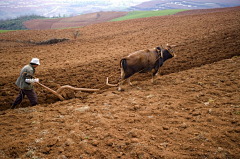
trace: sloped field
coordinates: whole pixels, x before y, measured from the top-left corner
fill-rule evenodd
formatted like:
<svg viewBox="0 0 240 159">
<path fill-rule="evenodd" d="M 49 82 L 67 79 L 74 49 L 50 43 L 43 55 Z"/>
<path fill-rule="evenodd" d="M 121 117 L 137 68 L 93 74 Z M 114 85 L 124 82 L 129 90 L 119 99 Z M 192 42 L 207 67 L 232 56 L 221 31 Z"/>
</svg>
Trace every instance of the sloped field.
<svg viewBox="0 0 240 159">
<path fill-rule="evenodd" d="M 2 143 L 0 147 L 0 158 L 155 158 L 240 158 L 239 130 L 240 96 L 240 57 L 240 8 L 236 9 L 212 13 L 145 18 L 118 22 L 101 23 L 73 29 L 55 30 L 36 30 L 9 32 L 0 34 L 0 71 L 1 75 L 0 80 L 0 117 L 1 129 L 0 134 Z M 122 93 L 115 88 L 104 85 L 108 76 L 111 83 L 116 83 L 120 75 L 119 62 L 121 58 L 134 51 L 145 49 L 167 44 L 176 45 L 175 50 L 177 57 L 165 62 L 161 68 L 154 84 L 151 83 L 151 74 L 137 74 L 131 78 L 133 86 L 124 85 Z M 55 90 L 60 86 L 69 85 L 76 87 L 96 88 L 101 90 L 94 93 L 81 92 L 66 90 L 66 100 L 60 101 L 56 96 L 35 84 L 35 89 L 39 99 L 39 105 L 29 108 L 30 102 L 26 98 L 17 109 L 11 110 L 10 106 L 18 93 L 18 88 L 14 85 L 22 67 L 30 61 L 32 57 L 40 58 L 41 66 L 37 67 L 35 76 L 39 78 L 41 83 Z M 46 45 L 34 45 L 27 42 L 31 41 L 36 42 L 54 38 L 60 39 L 65 38 L 70 40 L 61 43 Z M 74 35 L 77 30 L 80 34 L 75 40 Z"/>
<path fill-rule="evenodd" d="M 93 24 L 107 22 L 113 19 L 124 16 L 129 12 L 117 12 L 111 11 L 113 12 L 100 12 L 87 14 L 71 17 L 66 18 L 50 19 L 36 19 L 24 22 L 24 25 L 28 28 L 33 30 L 40 29 L 52 29 L 65 28 L 76 27 L 80 27 Z"/>
</svg>

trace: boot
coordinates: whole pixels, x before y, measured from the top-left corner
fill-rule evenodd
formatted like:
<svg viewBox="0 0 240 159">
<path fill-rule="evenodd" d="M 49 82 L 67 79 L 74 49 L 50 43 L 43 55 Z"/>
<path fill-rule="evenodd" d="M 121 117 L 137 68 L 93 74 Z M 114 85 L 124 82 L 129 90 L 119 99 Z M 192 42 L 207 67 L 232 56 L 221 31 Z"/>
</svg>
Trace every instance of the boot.
<svg viewBox="0 0 240 159">
<path fill-rule="evenodd" d="M 13 104 L 11 105 L 11 109 L 13 109 L 17 106 L 14 104 Z"/>
</svg>

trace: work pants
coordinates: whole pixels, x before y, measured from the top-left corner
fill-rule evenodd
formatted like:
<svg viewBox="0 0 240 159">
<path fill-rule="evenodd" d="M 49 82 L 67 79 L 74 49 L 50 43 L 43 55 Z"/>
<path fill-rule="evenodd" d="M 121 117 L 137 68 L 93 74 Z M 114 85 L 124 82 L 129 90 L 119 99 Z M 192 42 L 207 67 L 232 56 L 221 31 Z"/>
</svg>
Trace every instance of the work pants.
<svg viewBox="0 0 240 159">
<path fill-rule="evenodd" d="M 13 104 L 14 108 L 17 104 L 20 104 L 24 98 L 25 96 L 26 95 L 30 101 L 31 105 L 31 106 L 35 106 L 36 105 L 38 101 L 37 96 L 34 90 L 33 89 L 31 90 L 26 90 L 20 89 L 19 94 L 16 98 Z"/>
</svg>

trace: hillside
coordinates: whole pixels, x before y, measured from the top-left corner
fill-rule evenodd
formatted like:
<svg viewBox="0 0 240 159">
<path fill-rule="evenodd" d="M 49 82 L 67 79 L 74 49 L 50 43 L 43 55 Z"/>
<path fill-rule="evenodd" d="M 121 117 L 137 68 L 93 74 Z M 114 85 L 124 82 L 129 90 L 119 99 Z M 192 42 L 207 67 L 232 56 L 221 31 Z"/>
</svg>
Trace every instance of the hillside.
<svg viewBox="0 0 240 159">
<path fill-rule="evenodd" d="M 147 13 L 143 11 L 139 11 L 141 12 L 132 12 L 129 14 L 129 12 L 99 12 L 86 14 L 67 18 L 47 19 L 37 19 L 26 21 L 23 24 L 29 29 L 51 29 L 64 28 L 85 26 L 99 23 L 108 22 L 112 20 L 123 20 L 127 18 L 130 19 L 138 18 L 138 16 L 140 16 L 147 17 L 152 16 Z M 160 15 L 168 15 L 167 12 L 170 15 L 175 13 L 175 15 L 201 14 L 206 13 L 211 13 L 224 11 L 233 10 L 238 10 L 238 7 L 227 7 L 229 8 L 209 9 L 199 9 L 183 11 L 179 10 L 172 10 L 156 11 L 159 13 L 153 13 L 151 14 Z M 127 17 L 124 16 L 128 15 Z"/>
<path fill-rule="evenodd" d="M 40 15 L 46 17 L 52 18 L 61 17 L 70 17 L 84 14 L 100 12 L 117 11 L 129 12 L 130 11 L 152 11 L 156 10 L 177 9 L 205 9 L 216 8 L 235 7 L 240 5 L 240 1 L 238 0 L 192 0 L 188 1 L 188 0 L 183 1 L 175 0 L 125 0 L 121 1 L 107 0 L 100 0 L 102 1 L 94 0 L 85 0 L 87 1 L 79 0 L 19 0 L 0 0 L 0 20 L 13 19 L 20 17 L 18 16 L 35 15 Z"/>
<path fill-rule="evenodd" d="M 92 13 L 76 16 L 67 18 L 49 19 L 36 19 L 24 22 L 24 25 L 29 29 L 53 29 L 62 28 L 77 27 L 89 25 L 98 23 L 107 22 L 113 19 L 124 16 L 129 12 L 95 12 L 97 13 Z"/>
<path fill-rule="evenodd" d="M 0 158 L 63 158 L 127 158 L 176 158 L 180 159 L 209 158 L 235 159 L 240 158 L 240 119 L 240 75 L 239 71 L 240 67 L 240 7 L 220 9 L 210 13 L 205 10 L 198 10 L 197 13 L 189 12 L 185 15 L 176 15 L 146 18 L 115 22 L 100 23 L 77 28 L 65 29 L 30 30 L 8 32 L 0 34 L 0 122 L 1 126 L 0 133 L 1 139 L 0 152 Z M 112 83 L 117 83 L 120 73 L 119 62 L 121 58 L 134 51 L 152 48 L 168 44 L 175 45 L 174 51 L 178 57 L 166 61 L 160 69 L 159 74 L 152 85 L 151 80 L 151 74 L 136 74 L 131 79 L 133 87 L 125 83 L 121 92 L 117 91 L 117 87 L 106 86 L 106 77 Z M 39 104 L 31 108 L 27 98 L 14 110 L 8 109 L 20 90 L 14 84 L 23 66 L 29 63 L 32 57 L 40 58 L 41 65 L 37 67 L 35 75 L 41 83 L 56 91 L 59 86 L 70 85 L 76 87 L 101 89 L 96 92 L 90 92 L 65 90 L 66 96 L 64 101 L 60 101 L 57 96 L 38 85 L 34 85 L 38 98 Z M 69 41 L 46 45 L 37 45 L 32 42 L 39 42 L 55 38 L 60 39 L 65 38 Z M 74 38 L 76 31 L 81 33 L 80 37 Z"/>
<path fill-rule="evenodd" d="M 184 1 L 170 0 L 150 0 L 152 1 L 147 1 L 135 6 L 131 7 L 132 9 L 137 10 L 156 10 L 175 9 L 190 9 L 188 10 L 197 9 L 205 9 L 218 8 L 235 7 L 240 5 L 240 1 L 238 0 L 227 0 L 229 1 L 221 0 L 195 0 L 187 1 L 189 0 Z"/>
<path fill-rule="evenodd" d="M 45 17 L 33 15 L 29 16 L 25 16 L 19 17 L 15 19 L 6 20 L 0 21 L 0 30 L 25 30 L 27 29 L 25 25 L 24 26 L 23 22 L 35 19 L 41 19 L 45 18 Z"/>
</svg>

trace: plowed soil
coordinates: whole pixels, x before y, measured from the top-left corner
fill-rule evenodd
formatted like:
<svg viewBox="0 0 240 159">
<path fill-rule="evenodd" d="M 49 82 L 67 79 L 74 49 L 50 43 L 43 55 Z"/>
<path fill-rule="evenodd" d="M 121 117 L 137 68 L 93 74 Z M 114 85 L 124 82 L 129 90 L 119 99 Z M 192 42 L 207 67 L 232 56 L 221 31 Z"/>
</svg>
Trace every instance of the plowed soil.
<svg viewBox="0 0 240 159">
<path fill-rule="evenodd" d="M 0 141 L 0 158 L 55 158 L 59 159 L 72 158 L 187 158 L 228 158 L 235 159 L 240 158 L 240 62 L 240 7 L 232 11 L 228 9 L 213 13 L 178 15 L 146 18 L 116 22 L 100 23 L 79 28 L 58 30 L 38 30 L 16 31 L 0 34 L 0 110 Z M 122 91 L 117 91 L 117 87 L 106 86 L 106 77 L 109 77 L 109 83 L 117 83 L 120 73 L 119 62 L 121 58 L 134 51 L 151 48 L 168 44 L 175 45 L 174 50 L 177 57 L 166 61 L 160 69 L 154 83 L 151 83 L 151 73 L 133 75 L 131 79 L 133 86 L 124 83 Z M 39 57 L 41 65 L 36 69 L 35 76 L 41 80 L 39 82 L 56 91 L 59 86 L 70 85 L 74 87 L 101 89 L 96 92 L 84 92 L 69 90 L 65 90 L 66 96 L 63 102 L 57 96 L 35 83 L 34 87 L 39 99 L 39 105 L 31 107 L 28 99 L 24 99 L 20 106 L 13 110 L 9 109 L 19 90 L 14 84 L 23 66 L 29 63 L 32 57 Z M 60 39 L 67 38 L 69 41 L 48 45 L 36 45 L 32 42 L 39 42 L 55 38 Z M 74 39 L 76 31 L 82 34 Z"/>
<path fill-rule="evenodd" d="M 93 24 L 107 22 L 113 19 L 124 16 L 129 12 L 117 12 L 113 11 L 111 12 L 100 12 L 85 14 L 77 16 L 65 18 L 49 19 L 37 19 L 31 20 L 24 22 L 24 25 L 28 28 L 33 30 L 34 29 L 54 29 L 65 28 L 76 27 L 80 27 Z"/>
</svg>

